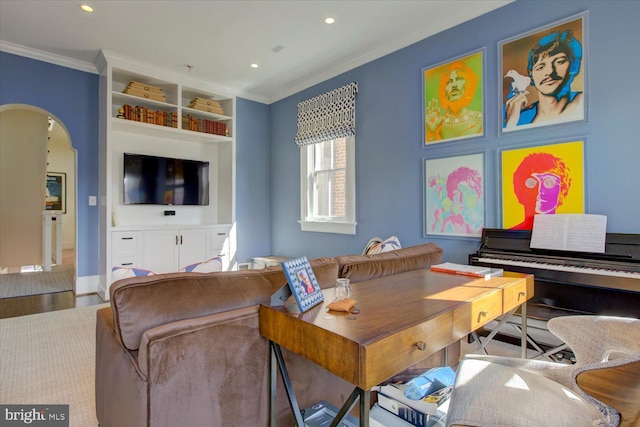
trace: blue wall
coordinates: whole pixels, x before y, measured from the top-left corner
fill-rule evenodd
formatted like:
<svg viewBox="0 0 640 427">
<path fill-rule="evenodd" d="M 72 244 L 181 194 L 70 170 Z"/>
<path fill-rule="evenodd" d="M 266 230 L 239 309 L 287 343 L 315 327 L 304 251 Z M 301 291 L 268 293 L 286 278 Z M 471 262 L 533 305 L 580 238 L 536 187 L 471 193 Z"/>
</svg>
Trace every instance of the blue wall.
<svg viewBox="0 0 640 427">
<path fill-rule="evenodd" d="M 270 225 L 271 217 L 269 208 L 270 190 L 269 168 L 271 162 L 269 148 L 269 110 L 267 105 L 237 98 L 236 105 L 236 160 L 237 164 L 236 179 L 236 215 L 238 246 L 236 257 L 239 263 L 250 262 L 252 257 L 269 255 L 271 251 L 270 246 L 271 242 L 270 238 L 271 230 Z"/>
<path fill-rule="evenodd" d="M 487 227 L 499 227 L 497 153 L 499 148 L 586 137 L 587 212 L 608 215 L 608 232 L 639 233 L 640 192 L 635 185 L 640 179 L 640 145 L 637 134 L 637 72 L 640 68 L 640 57 L 635 53 L 640 43 L 640 28 L 637 24 L 640 2 L 615 0 L 603 1 L 529 1 L 521 0 L 353 70 L 268 106 L 244 99 L 237 100 L 236 142 L 237 172 L 236 216 L 238 225 L 238 262 L 248 262 L 252 257 L 270 254 L 316 257 L 360 252 L 370 237 L 398 235 L 404 247 L 433 240 L 444 247 L 447 261 L 465 262 L 468 254 L 477 250 L 479 239 L 423 238 L 422 181 L 422 159 L 484 150 L 487 158 Z M 522 131 L 498 137 L 498 97 L 497 42 L 581 12 L 589 11 L 588 52 L 588 122 Z M 354 236 L 299 231 L 299 151 L 293 142 L 296 130 L 296 107 L 298 102 L 353 81 L 358 82 L 356 164 L 358 233 Z M 88 195 L 98 195 L 98 76 L 6 53 L 0 51 L 0 105 L 17 103 L 34 105 L 52 113 L 67 126 L 73 146 L 78 150 L 78 273 L 80 277 L 98 274 L 98 209 L 87 205 Z M 454 142 L 422 148 L 421 69 L 481 47 L 486 47 L 486 139 Z"/>
<path fill-rule="evenodd" d="M 98 207 L 88 205 L 88 196 L 98 196 L 98 120 L 99 92 L 97 75 L 71 69 L 6 53 L 0 51 L 0 105 L 11 104 L 26 104 L 36 106 L 58 117 L 68 130 L 72 145 L 77 151 L 77 237 L 78 277 L 98 275 L 98 250 L 100 237 L 98 231 Z"/>
<path fill-rule="evenodd" d="M 640 40 L 640 1 L 527 1 L 521 0 L 367 64 L 270 105 L 272 253 L 281 255 L 317 257 L 360 252 L 371 237 L 397 235 L 404 247 L 432 240 L 444 247 L 446 261 L 466 262 L 468 254 L 478 249 L 479 239 L 423 237 L 422 178 L 423 158 L 454 155 L 483 150 L 486 157 L 486 227 L 500 227 L 497 154 L 499 148 L 582 138 L 586 140 L 587 212 L 608 215 L 608 232 L 640 233 L 640 193 L 636 184 L 640 179 L 640 142 L 638 138 L 637 77 L 640 66 L 640 57 L 637 53 Z M 498 137 L 499 79 L 497 45 L 499 41 L 588 10 L 588 122 L 521 131 Z M 353 81 L 358 83 L 356 130 L 357 230 L 356 236 L 303 232 L 298 225 L 300 196 L 299 179 L 299 152 L 294 143 L 296 128 L 296 103 Z M 421 69 L 469 52 L 486 46 L 486 125 L 486 138 L 439 144 L 422 148 Z"/>
</svg>

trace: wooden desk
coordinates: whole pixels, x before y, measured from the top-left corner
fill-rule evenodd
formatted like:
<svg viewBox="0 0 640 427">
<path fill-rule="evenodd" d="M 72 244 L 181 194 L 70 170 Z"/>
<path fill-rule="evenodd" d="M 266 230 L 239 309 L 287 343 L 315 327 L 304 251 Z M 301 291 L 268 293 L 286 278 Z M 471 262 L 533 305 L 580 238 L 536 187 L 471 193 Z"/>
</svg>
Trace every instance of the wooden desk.
<svg viewBox="0 0 640 427">
<path fill-rule="evenodd" d="M 462 338 L 490 321 L 524 303 L 533 296 L 533 275 L 512 274 L 507 277 L 480 279 L 423 270 L 418 270 L 388 277 L 352 284 L 352 296 L 357 302 L 360 314 L 328 312 L 326 307 L 333 299 L 333 289 L 325 290 L 325 301 L 304 313 L 299 313 L 295 305 L 272 307 L 264 305 L 260 306 L 260 333 L 271 341 L 272 355 L 271 372 L 271 426 L 276 425 L 274 415 L 276 363 L 278 363 L 286 386 L 288 378 L 279 345 L 319 365 L 355 385 L 354 391 L 342 408 L 332 426 L 337 424 L 360 398 L 360 426 L 367 427 L 369 422 L 369 390 L 376 385 Z M 288 389 L 289 399 L 299 426 L 304 425 L 292 390 Z"/>
</svg>

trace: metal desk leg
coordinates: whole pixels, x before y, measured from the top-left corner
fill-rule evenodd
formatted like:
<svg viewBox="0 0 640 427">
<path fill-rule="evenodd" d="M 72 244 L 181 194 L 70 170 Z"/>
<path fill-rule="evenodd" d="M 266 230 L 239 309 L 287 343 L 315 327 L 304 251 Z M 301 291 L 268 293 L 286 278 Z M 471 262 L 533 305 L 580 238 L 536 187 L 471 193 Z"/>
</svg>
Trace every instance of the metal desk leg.
<svg viewBox="0 0 640 427">
<path fill-rule="evenodd" d="M 269 363 L 270 363 L 269 374 L 269 427 L 276 427 L 276 407 L 277 385 L 277 362 L 274 349 L 272 347 L 273 343 L 270 342 Z"/>
<path fill-rule="evenodd" d="M 291 383 L 281 350 L 279 345 L 270 341 L 270 382 L 269 397 L 270 401 L 269 406 L 269 427 L 276 427 L 276 391 L 277 387 L 276 376 L 276 370 L 280 370 L 281 375 L 286 391 L 290 406 L 295 418 L 297 426 L 304 427 L 304 421 L 293 389 Z M 337 427 L 345 416 L 353 407 L 357 398 L 359 401 L 360 427 L 369 427 L 370 397 L 370 391 L 356 387 L 341 408 L 329 427 Z"/>
<path fill-rule="evenodd" d="M 521 323 L 522 327 L 521 344 L 521 358 L 526 359 L 527 357 L 527 336 L 528 338 L 527 331 L 527 302 L 525 301 L 521 306 Z"/>
<path fill-rule="evenodd" d="M 290 379 L 281 351 L 280 346 L 270 341 L 270 345 L 272 357 L 275 358 L 281 374 L 286 391 L 290 406 L 295 417 L 296 423 L 299 427 L 304 427 L 304 421 L 292 387 Z M 271 391 L 270 414 L 270 423 L 271 427 L 275 427 L 275 377 L 275 373 L 271 371 L 270 380 L 274 382 L 271 385 Z M 271 369 L 275 369 L 275 365 L 272 361 Z"/>
<path fill-rule="evenodd" d="M 369 427 L 369 413 L 371 405 L 370 404 L 370 390 L 361 390 L 360 401 L 360 408 L 359 412 L 360 416 L 360 427 Z"/>
<path fill-rule="evenodd" d="M 359 427 L 369 427 L 370 396 L 370 391 L 355 387 L 353 391 L 338 412 L 329 427 L 335 427 L 339 426 L 343 419 L 353 407 L 357 399 L 359 399 Z"/>
</svg>

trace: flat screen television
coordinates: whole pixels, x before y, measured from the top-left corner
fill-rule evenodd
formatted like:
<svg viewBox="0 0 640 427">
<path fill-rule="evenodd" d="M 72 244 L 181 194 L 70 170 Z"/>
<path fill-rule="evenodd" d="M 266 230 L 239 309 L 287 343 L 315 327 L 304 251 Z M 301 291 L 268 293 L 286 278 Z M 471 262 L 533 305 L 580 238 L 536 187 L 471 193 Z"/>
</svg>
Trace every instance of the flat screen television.
<svg viewBox="0 0 640 427">
<path fill-rule="evenodd" d="M 209 162 L 203 161 L 160 157 L 138 154 L 124 153 L 124 205 L 140 204 L 163 205 L 209 205 Z"/>
</svg>

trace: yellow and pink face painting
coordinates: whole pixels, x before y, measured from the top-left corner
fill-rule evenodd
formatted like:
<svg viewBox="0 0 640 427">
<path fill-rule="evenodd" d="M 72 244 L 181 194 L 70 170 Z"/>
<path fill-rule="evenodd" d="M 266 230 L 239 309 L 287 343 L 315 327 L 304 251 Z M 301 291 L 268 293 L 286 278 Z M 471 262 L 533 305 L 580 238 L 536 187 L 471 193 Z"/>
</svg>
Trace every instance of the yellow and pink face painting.
<svg viewBox="0 0 640 427">
<path fill-rule="evenodd" d="M 584 213 L 585 200 L 584 169 L 584 141 L 575 141 L 562 143 L 502 151 L 501 158 L 502 170 L 501 174 L 502 184 L 502 228 L 531 230 L 535 214 L 543 214 Z"/>
</svg>

